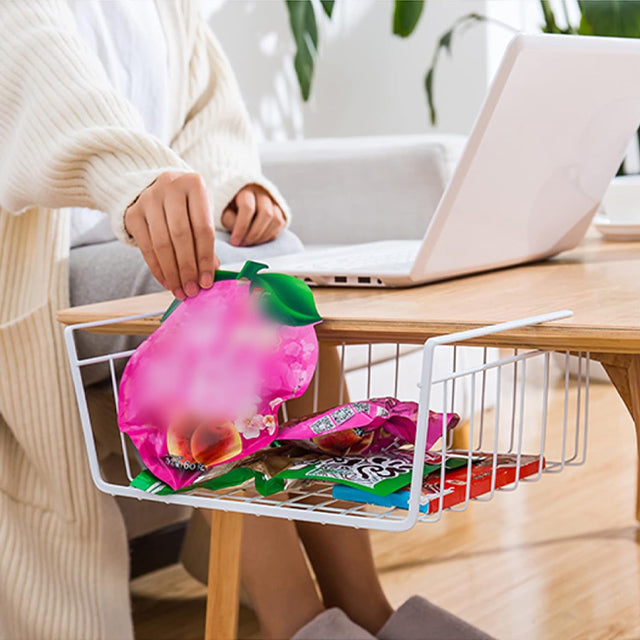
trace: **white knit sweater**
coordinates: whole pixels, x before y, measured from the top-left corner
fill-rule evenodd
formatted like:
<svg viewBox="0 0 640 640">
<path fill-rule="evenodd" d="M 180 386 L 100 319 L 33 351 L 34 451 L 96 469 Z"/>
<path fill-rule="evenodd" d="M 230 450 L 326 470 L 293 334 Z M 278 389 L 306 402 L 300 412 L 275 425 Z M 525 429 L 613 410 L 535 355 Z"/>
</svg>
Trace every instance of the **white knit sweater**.
<svg viewBox="0 0 640 640">
<path fill-rule="evenodd" d="M 35 205 L 50 207 L 84 206 L 109 212 L 117 237 L 126 242 L 130 241 L 123 228 L 123 213 L 127 205 L 162 171 L 201 171 L 207 182 L 218 229 L 222 212 L 240 188 L 249 183 L 262 184 L 276 199 L 283 201 L 276 188 L 262 176 L 249 120 L 229 63 L 192 2 L 158 2 L 169 51 L 169 83 L 176 102 L 171 105 L 170 128 L 174 133 L 171 149 L 146 132 L 141 118 L 129 102 L 113 90 L 99 60 L 76 33 L 75 21 L 67 4 L 59 0 L 29 0 L 14 2 L 3 0 L 0 36 L 0 206 L 14 213 Z"/>
<path fill-rule="evenodd" d="M 128 558 L 124 526 L 113 499 L 97 492 L 90 478 L 56 310 L 68 304 L 69 219 L 67 206 L 89 207 L 109 212 L 117 236 L 128 242 L 122 223 L 124 208 L 163 171 L 193 169 L 205 175 L 218 225 L 224 205 L 247 183 L 261 183 L 285 206 L 275 188 L 262 176 L 246 113 L 228 63 L 191 0 L 157 2 L 169 51 L 171 103 L 169 118 L 173 135 L 170 149 L 146 133 L 137 112 L 111 88 L 98 61 L 77 36 L 72 15 L 63 0 L 0 0 L 0 639 L 124 639 L 132 637 L 128 593 Z"/>
</svg>

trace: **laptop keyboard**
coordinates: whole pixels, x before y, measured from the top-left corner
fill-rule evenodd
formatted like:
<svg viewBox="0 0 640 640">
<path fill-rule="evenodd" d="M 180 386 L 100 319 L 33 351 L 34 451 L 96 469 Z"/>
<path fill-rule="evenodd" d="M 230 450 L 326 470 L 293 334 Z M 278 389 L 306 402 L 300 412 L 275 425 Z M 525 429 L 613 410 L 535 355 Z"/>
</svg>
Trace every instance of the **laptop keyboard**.
<svg viewBox="0 0 640 640">
<path fill-rule="evenodd" d="M 377 243 L 373 245 L 358 245 L 339 247 L 334 247 L 317 252 L 313 250 L 306 254 L 302 253 L 297 261 L 293 255 L 288 257 L 287 264 L 288 269 L 308 269 L 314 271 L 329 269 L 334 272 L 366 269 L 372 272 L 387 271 L 390 267 L 394 272 L 400 267 L 404 266 L 407 271 L 411 268 L 420 246 L 419 242 L 397 243 Z"/>
</svg>

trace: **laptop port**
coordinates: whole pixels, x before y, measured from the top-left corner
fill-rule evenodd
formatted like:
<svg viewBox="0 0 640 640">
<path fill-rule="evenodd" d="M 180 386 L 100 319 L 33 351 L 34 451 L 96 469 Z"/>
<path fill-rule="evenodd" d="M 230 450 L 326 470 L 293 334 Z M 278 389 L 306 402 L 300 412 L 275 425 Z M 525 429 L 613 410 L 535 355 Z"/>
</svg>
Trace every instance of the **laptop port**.
<svg viewBox="0 0 640 640">
<path fill-rule="evenodd" d="M 361 284 L 370 284 L 371 282 L 371 278 L 369 277 L 365 277 L 359 276 L 358 279 L 358 283 Z"/>
<path fill-rule="evenodd" d="M 336 283 L 345 284 L 347 283 L 347 277 L 345 276 L 335 276 L 334 278 L 334 282 Z"/>
</svg>

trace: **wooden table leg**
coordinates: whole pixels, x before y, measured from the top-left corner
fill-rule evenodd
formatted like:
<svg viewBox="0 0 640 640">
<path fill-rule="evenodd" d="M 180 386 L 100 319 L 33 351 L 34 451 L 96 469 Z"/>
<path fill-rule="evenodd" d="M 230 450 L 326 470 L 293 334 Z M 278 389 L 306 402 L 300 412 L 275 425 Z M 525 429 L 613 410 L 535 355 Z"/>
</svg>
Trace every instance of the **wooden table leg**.
<svg viewBox="0 0 640 640">
<path fill-rule="evenodd" d="M 240 558 L 242 531 L 242 514 L 213 510 L 211 514 L 211 531 L 205 633 L 205 640 L 234 640 L 237 636 L 237 630 L 239 603 L 240 571 Z"/>
<path fill-rule="evenodd" d="M 598 360 L 602 363 L 608 375 L 628 409 L 635 424 L 638 453 L 638 474 L 636 500 L 636 519 L 640 522 L 640 354 L 634 355 L 598 354 L 590 354 L 593 359 Z"/>
</svg>

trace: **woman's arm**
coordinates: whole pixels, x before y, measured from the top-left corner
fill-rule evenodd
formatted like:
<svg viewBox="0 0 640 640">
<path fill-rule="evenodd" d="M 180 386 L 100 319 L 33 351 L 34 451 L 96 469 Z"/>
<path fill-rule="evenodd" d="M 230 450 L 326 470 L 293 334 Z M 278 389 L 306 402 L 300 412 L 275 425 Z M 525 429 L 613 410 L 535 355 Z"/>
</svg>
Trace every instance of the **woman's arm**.
<svg viewBox="0 0 640 640">
<path fill-rule="evenodd" d="M 204 177 L 212 197 L 214 221 L 217 228 L 233 230 L 232 239 L 233 244 L 257 244 L 274 238 L 291 216 L 285 200 L 274 185 L 262 175 L 258 153 L 249 118 L 230 64 L 197 7 L 189 0 L 183 0 L 183 12 L 188 41 L 191 47 L 188 59 L 188 78 L 186 116 L 182 127 L 171 146 L 196 170 Z"/>
<path fill-rule="evenodd" d="M 114 91 L 99 60 L 78 36 L 73 16 L 64 0 L 0 0 L 0 207 L 15 213 L 33 206 L 57 207 L 78 206 L 102 210 L 110 215 L 115 233 L 123 242 L 132 243 L 135 239 L 155 277 L 178 297 L 184 297 L 184 291 L 196 294 L 199 286 L 212 286 L 214 265 L 213 232 L 205 184 L 175 152 L 145 132 L 141 117 L 128 101 Z M 125 209 L 135 200 L 134 210 L 142 213 L 143 224 L 127 230 L 124 225 Z M 197 260 L 193 250 L 195 228 L 201 232 Z"/>
</svg>

